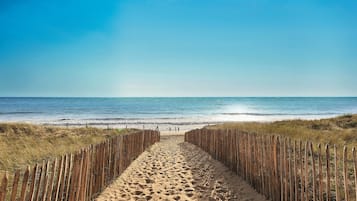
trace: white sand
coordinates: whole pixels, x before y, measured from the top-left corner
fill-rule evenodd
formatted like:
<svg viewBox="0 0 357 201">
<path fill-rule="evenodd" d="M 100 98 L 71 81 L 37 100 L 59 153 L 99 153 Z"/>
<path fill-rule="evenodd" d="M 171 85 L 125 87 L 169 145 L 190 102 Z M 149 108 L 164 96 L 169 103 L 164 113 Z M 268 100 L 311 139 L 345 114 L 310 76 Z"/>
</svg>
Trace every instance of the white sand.
<svg viewBox="0 0 357 201">
<path fill-rule="evenodd" d="M 162 135 L 161 142 L 154 145 L 137 158 L 120 177 L 97 198 L 98 201 L 109 200 L 200 200 L 204 201 L 211 200 L 232 200 L 251 201 L 266 200 L 263 196 L 259 194 L 238 176 L 219 162 L 213 159 L 208 154 L 197 147 L 191 144 L 183 142 L 183 136 L 168 136 Z"/>
<path fill-rule="evenodd" d="M 161 131 L 160 134 L 160 136 L 180 136 L 178 135 L 184 136 L 185 132 L 186 131 Z"/>
</svg>

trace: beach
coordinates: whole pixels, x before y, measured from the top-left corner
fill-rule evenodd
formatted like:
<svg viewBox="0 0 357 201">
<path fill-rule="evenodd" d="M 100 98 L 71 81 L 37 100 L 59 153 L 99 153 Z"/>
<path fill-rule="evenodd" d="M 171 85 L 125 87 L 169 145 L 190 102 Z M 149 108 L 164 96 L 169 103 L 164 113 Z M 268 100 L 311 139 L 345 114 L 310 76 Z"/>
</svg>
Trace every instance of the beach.
<svg viewBox="0 0 357 201">
<path fill-rule="evenodd" d="M 253 201 L 266 199 L 235 173 L 231 171 L 220 162 L 216 160 L 197 146 L 184 141 L 184 133 L 197 128 L 221 129 L 221 133 L 226 133 L 228 129 L 246 131 L 251 133 L 276 134 L 296 140 L 310 140 L 315 143 L 328 143 L 333 142 L 340 146 L 347 146 L 349 149 L 357 145 L 353 139 L 356 134 L 357 122 L 357 116 L 346 114 L 357 113 L 357 98 L 0 98 L 0 122 L 4 122 L 0 133 L 9 148 L 26 152 L 30 147 L 36 157 L 31 160 L 32 154 L 27 156 L 18 151 L 12 151 L 2 157 L 7 161 L 11 153 L 14 160 L 4 168 L 23 167 L 40 163 L 42 159 L 51 157 L 58 148 L 62 146 L 62 151 L 56 154 L 63 154 L 68 152 L 66 141 L 58 145 L 54 145 L 52 141 L 60 142 L 57 138 L 73 142 L 73 149 L 101 143 L 104 137 L 123 134 L 132 132 L 129 128 L 134 128 L 137 133 L 144 129 L 160 131 L 161 141 L 155 144 L 145 151 L 107 188 L 98 196 L 97 200 L 231 200 Z M 47 152 L 40 151 L 36 144 L 38 136 L 49 146 L 42 146 Z M 25 122 L 31 124 L 10 124 L 6 122 Z M 16 162 L 20 157 L 24 162 Z M 323 119 L 336 116 L 340 117 L 329 119 Z M 7 139 L 15 139 L 16 135 L 16 141 L 11 141 Z M 135 150 L 141 150 L 139 145 Z"/>
<path fill-rule="evenodd" d="M 154 145 L 137 158 L 123 174 L 96 199 L 97 201 L 112 200 L 197 200 L 205 201 L 216 200 L 264 201 L 266 199 L 259 194 L 241 178 L 231 171 L 221 163 L 215 160 L 205 152 L 199 148 L 191 144 L 184 142 L 182 135 L 172 135 L 172 133 L 162 133 L 161 142 Z"/>
</svg>

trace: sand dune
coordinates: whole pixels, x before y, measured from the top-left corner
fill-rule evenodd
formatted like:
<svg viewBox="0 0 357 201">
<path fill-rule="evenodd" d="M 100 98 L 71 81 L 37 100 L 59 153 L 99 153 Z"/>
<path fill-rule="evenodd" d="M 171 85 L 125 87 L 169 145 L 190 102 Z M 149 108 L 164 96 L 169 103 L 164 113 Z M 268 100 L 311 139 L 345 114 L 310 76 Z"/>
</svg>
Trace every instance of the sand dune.
<svg viewBox="0 0 357 201">
<path fill-rule="evenodd" d="M 109 200 L 200 200 L 204 201 L 209 200 L 238 200 L 245 201 L 266 200 L 263 196 L 259 194 L 240 178 L 206 153 L 197 147 L 188 143 L 183 142 L 183 136 L 163 136 L 160 143 L 156 144 L 146 151 L 136 160 L 132 164 L 122 175 L 97 198 L 98 201 Z"/>
</svg>

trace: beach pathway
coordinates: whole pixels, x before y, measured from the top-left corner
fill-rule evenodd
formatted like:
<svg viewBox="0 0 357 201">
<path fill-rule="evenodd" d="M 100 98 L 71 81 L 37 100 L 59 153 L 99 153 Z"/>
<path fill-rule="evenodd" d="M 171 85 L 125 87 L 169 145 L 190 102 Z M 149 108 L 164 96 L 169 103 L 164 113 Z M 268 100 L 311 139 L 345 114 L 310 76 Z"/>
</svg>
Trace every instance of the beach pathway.
<svg viewBox="0 0 357 201">
<path fill-rule="evenodd" d="M 107 188 L 97 199 L 98 201 L 111 200 L 195 200 L 200 200 L 204 201 L 221 200 L 261 201 L 266 199 L 259 194 L 237 175 L 232 172 L 222 164 L 194 145 L 184 142 L 184 136 L 161 136 L 161 142 L 154 145 L 137 158 L 125 171 L 122 175 Z"/>
</svg>

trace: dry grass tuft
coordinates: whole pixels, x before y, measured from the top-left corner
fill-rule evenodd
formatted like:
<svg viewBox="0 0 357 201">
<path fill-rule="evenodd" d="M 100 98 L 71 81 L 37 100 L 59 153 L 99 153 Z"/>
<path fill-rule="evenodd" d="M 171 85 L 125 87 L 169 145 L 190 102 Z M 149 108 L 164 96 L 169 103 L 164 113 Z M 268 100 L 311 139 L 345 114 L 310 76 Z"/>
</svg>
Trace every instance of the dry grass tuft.
<svg viewBox="0 0 357 201">
<path fill-rule="evenodd" d="M 352 146 L 357 147 L 357 115 L 346 115 L 327 119 L 315 120 L 292 120 L 280 121 L 269 123 L 245 122 L 247 123 L 229 123 L 212 126 L 208 128 L 238 129 L 249 132 L 254 132 L 260 134 L 273 134 L 285 136 L 290 137 L 293 139 L 302 140 L 308 140 L 317 143 L 324 143 L 335 144 L 339 146 L 347 145 L 350 149 Z"/>
<path fill-rule="evenodd" d="M 118 135 L 130 132 L 133 130 L 103 129 L 88 127 L 90 128 L 72 128 L 52 127 L 28 124 L 6 123 L 0 123 L 0 170 L 5 171 L 14 172 L 15 169 L 25 169 L 26 166 L 35 164 L 47 159 L 53 158 L 68 153 L 77 151 L 92 144 L 99 143 L 112 136 Z"/>
</svg>

